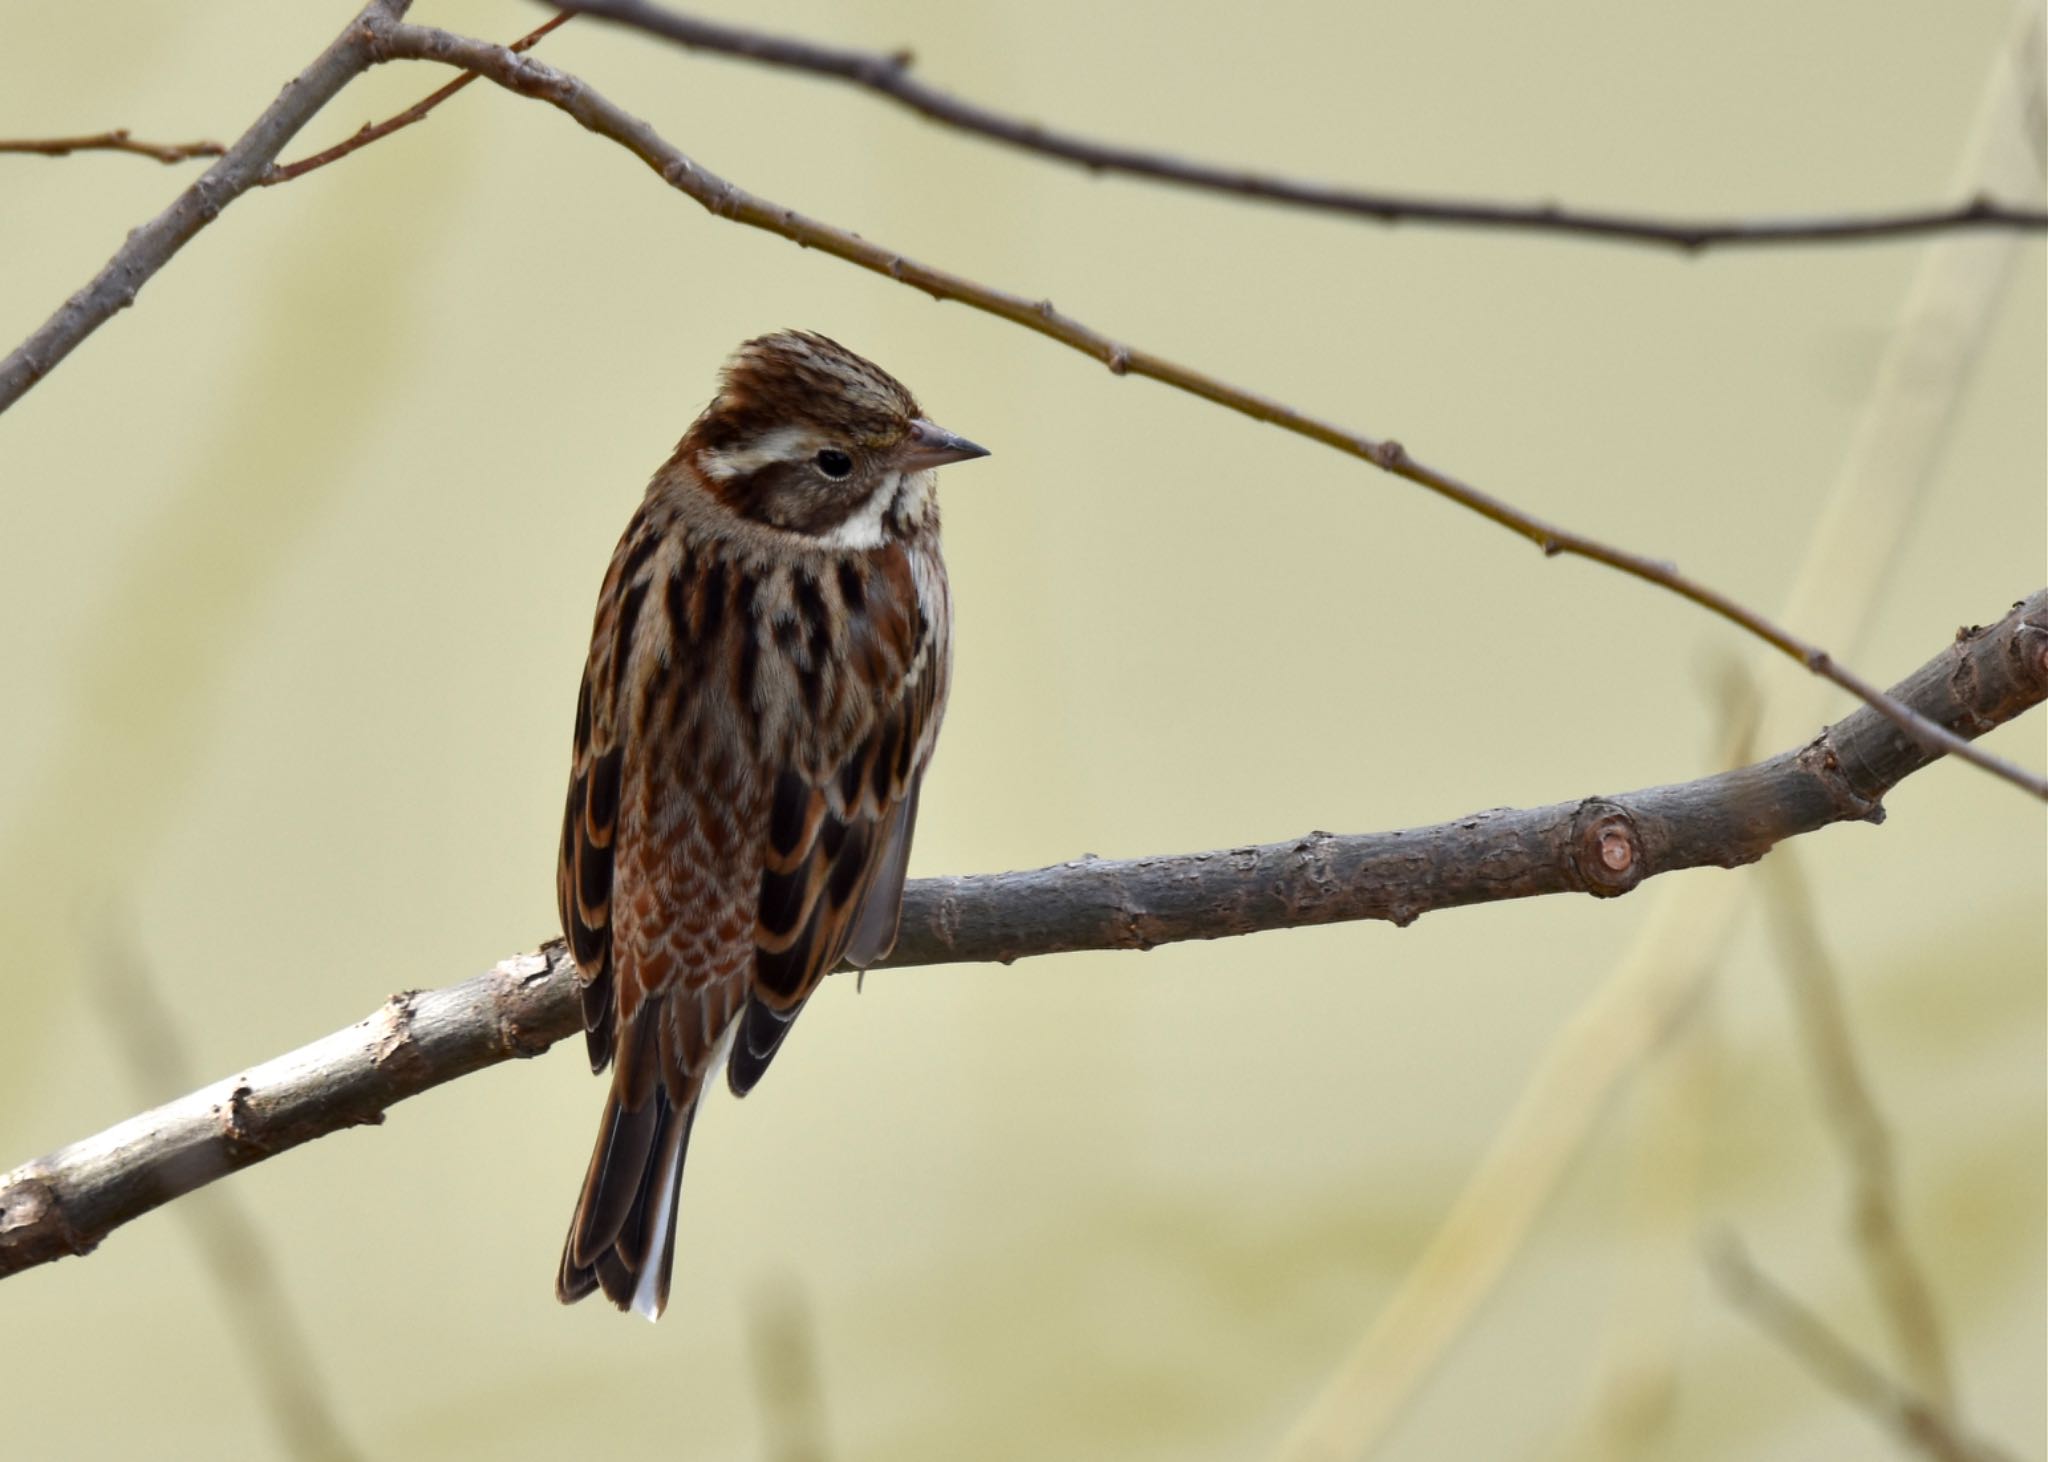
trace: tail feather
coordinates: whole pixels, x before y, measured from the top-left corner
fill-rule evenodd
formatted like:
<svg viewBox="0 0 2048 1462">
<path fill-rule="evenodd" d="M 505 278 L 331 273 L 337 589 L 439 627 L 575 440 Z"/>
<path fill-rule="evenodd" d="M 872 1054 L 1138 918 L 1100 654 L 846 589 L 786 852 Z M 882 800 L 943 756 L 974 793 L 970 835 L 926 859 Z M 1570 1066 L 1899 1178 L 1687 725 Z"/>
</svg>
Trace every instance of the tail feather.
<svg viewBox="0 0 2048 1462">
<path fill-rule="evenodd" d="M 676 1203 L 697 1102 L 677 1110 L 663 1085 L 657 1084 L 641 1110 L 626 1109 L 616 1089 L 607 1102 L 606 1116 L 564 1248 L 556 1289 L 562 1303 L 574 1303 L 599 1288 L 619 1310 L 633 1309 L 657 1319 L 667 1301 L 674 1256 Z"/>
<path fill-rule="evenodd" d="M 605 1105 L 604 1118 L 571 1230 L 567 1252 L 578 1266 L 593 1264 L 598 1254 L 619 1240 L 644 1185 L 644 1176 L 660 1146 L 661 1129 L 666 1125 L 667 1101 L 664 1093 L 634 1109 L 615 1089 Z"/>
</svg>

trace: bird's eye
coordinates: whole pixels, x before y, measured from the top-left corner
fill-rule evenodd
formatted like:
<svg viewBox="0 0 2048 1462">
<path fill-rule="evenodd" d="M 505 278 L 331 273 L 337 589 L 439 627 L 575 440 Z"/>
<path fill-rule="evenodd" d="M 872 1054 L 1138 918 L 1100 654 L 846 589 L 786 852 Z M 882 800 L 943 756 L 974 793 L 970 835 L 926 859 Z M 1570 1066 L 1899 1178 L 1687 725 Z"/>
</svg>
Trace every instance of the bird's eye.
<svg viewBox="0 0 2048 1462">
<path fill-rule="evenodd" d="M 814 458 L 816 466 L 827 476 L 834 479 L 843 479 L 849 475 L 853 467 L 853 461 L 849 455 L 837 449 L 827 448 L 819 451 Z"/>
</svg>

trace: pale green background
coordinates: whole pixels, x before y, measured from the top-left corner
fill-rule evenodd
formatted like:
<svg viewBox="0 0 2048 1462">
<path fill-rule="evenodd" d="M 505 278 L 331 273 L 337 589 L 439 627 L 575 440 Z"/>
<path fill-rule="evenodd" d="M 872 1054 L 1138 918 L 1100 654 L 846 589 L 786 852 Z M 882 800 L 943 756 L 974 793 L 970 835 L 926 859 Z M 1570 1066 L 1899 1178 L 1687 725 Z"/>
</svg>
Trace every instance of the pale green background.
<svg viewBox="0 0 2048 1462">
<path fill-rule="evenodd" d="M 207 1080 L 353 1021 L 395 989 L 452 983 L 552 932 L 552 872 L 574 686 L 604 559 L 639 493 L 741 337 L 801 324 L 873 354 L 995 457 L 944 477 L 960 664 L 912 872 L 987 870 L 1416 823 L 1699 775 L 1720 722 L 1714 675 L 1746 642 L 1671 596 L 1529 547 L 1386 476 L 769 236 L 720 224 L 561 115 L 480 84 L 423 126 L 297 185 L 245 198 L 0 424 L 0 1167 L 93 1131 L 172 1091 L 138 1092 L 87 981 L 114 946 L 145 958 Z M 673 1310 L 660 1327 L 554 1302 L 549 1280 L 600 1102 L 578 1050 L 489 1071 L 231 1180 L 266 1232 L 349 1434 L 373 1457 L 762 1456 L 755 1338 L 782 1295 L 810 1316 L 834 1457 L 1259 1457 L 1303 1409 L 1394 1287 L 1555 1033 L 1598 984 L 1651 903 L 1561 899 L 1207 945 L 834 981 L 754 1100 L 714 1099 L 692 1150 Z M 684 54 L 578 21 L 542 50 L 754 190 L 1410 448 L 1530 508 L 1657 554 L 1768 610 L 1782 601 L 1920 251 L 1915 245 L 1681 257 L 1583 242 L 1350 224 L 1101 179 L 948 135 L 845 89 Z M 924 75 L 973 97 L 1105 136 L 1362 184 L 1715 214 L 1940 201 L 2009 8 L 1963 4 L 984 5 L 790 1 L 755 16 L 786 31 L 918 52 Z M 2044 852 L 2041 809 L 1972 769 L 1939 766 L 1896 791 L 1888 825 L 1832 828 L 1802 845 L 1882 1102 L 1896 1122 L 1910 1229 L 1930 1267 L 1972 1417 L 2025 1456 L 2043 1447 Z M 10 1457 L 273 1456 L 279 1447 L 184 1224 L 163 1213 L 0 1288 L 0 1428 Z M 233 136 L 340 26 L 348 3 L 0 4 L 0 136 L 130 127 L 151 137 Z M 2044 290 L 2032 243 L 1857 665 L 1887 682 L 2044 581 Z M 1544 1457 L 1582 1422 L 1612 1305 L 1632 1121 L 1607 1125 L 1503 1290 L 1388 1442 L 1388 1458 Z M 1845 1239 L 1842 1163 L 1817 1122 L 1767 944 L 1751 926 L 1727 964 L 1706 1219 L 1734 1223 L 1766 1263 L 1874 1353 L 1883 1334 Z M 1668 1458 L 1868 1456 L 1888 1443 L 1696 1285 Z M 0 341 L 18 340 L 194 173 L 108 157 L 0 158 Z M 407 65 L 359 81 L 292 154 L 414 100 L 445 73 Z M 533 5 L 428 0 L 415 17 L 505 39 L 537 22 Z M 2039 714 L 1988 742 L 2039 769 Z"/>
</svg>

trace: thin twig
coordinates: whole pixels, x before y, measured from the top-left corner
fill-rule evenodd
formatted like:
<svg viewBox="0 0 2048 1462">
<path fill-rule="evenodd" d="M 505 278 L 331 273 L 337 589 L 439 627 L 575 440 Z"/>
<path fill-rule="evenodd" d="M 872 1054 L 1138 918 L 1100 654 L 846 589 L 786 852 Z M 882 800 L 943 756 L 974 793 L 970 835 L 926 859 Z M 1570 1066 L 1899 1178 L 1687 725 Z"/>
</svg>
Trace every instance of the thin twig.
<svg viewBox="0 0 2048 1462">
<path fill-rule="evenodd" d="M 1953 206 L 1905 209 L 1867 214 L 1748 220 L 1678 220 L 1544 203 L 1516 204 L 1382 192 L 1299 180 L 1102 142 L 1043 126 L 949 94 L 912 76 L 913 55 L 905 49 L 889 54 L 842 48 L 699 19 L 636 0 L 545 0 L 567 11 L 591 15 L 699 50 L 842 81 L 883 96 L 931 121 L 1095 172 L 1123 173 L 1194 189 L 1385 223 L 1409 222 L 1564 235 L 1661 246 L 1687 253 L 1734 245 L 1822 244 L 1911 238 L 1948 230 L 1994 228 L 2039 232 L 2048 230 L 2048 210 L 2008 204 L 1983 195 Z"/>
<path fill-rule="evenodd" d="M 370 21 L 394 22 L 408 10 L 411 0 L 370 0 L 365 7 L 227 151 L 159 215 L 131 232 L 106 265 L 0 364 L 0 413 L 15 403 L 101 325 L 134 302 L 139 289 L 229 204 L 263 179 L 280 151 L 345 84 L 375 62 Z"/>
<path fill-rule="evenodd" d="M 310 1342 L 295 1311 L 265 1234 L 233 1189 L 222 1188 L 202 1196 L 210 1202 L 181 1208 L 201 1257 L 226 1310 L 229 1329 L 239 1343 L 289 1456 L 345 1462 L 362 1454 L 348 1435 L 325 1385 Z M 146 965 L 127 947 L 113 947 L 95 965 L 94 987 L 142 1096 L 187 1088 L 195 1078 L 179 1032 L 178 1014 L 161 996 Z"/>
<path fill-rule="evenodd" d="M 1886 790 L 1934 758 L 1897 735 L 1877 711 L 1861 707 L 1810 743 L 1749 767 L 1684 784 L 1524 811 L 1490 810 L 1431 828 L 1345 838 L 1320 833 L 1283 843 L 1123 861 L 1088 859 L 1030 872 L 916 880 L 908 887 L 893 967 L 1016 959 L 1083 949 L 1147 949 L 1164 943 L 1368 918 L 1404 924 L 1431 910 L 1551 893 L 1620 894 L 1664 871 L 1752 862 L 1779 840 L 1844 820 L 1875 821 Z M 559 940 L 456 987 L 398 995 L 365 1021 L 0 1176 L 0 1276 L 91 1249 L 121 1224 L 232 1171 L 348 1126 L 379 1122 L 389 1105 L 488 1065 L 536 1053 L 582 1029 L 580 987 Z M 2048 698 L 2048 587 L 1991 628 L 1960 639 L 1894 689 L 1924 713 L 1980 734 Z"/>
<path fill-rule="evenodd" d="M 1816 646 L 1665 563 L 1553 525 L 1415 459 L 1396 440 L 1373 440 L 1157 356 L 1125 346 L 1056 310 L 1048 299 L 1034 303 L 915 261 L 745 192 L 701 167 L 578 79 L 499 46 L 395 20 L 410 0 L 375 0 L 314 68 L 332 83 L 327 95 L 363 66 L 355 45 L 362 36 L 374 37 L 374 60 L 407 57 L 438 61 L 486 76 L 501 87 L 548 102 L 633 152 L 671 184 L 720 217 L 764 229 L 925 291 L 1010 320 L 1101 360 L 1116 374 L 1140 374 L 1359 458 L 1456 502 L 1538 545 L 1547 554 L 1580 556 L 1667 589 L 1730 621 L 1884 713 L 1923 746 L 1972 763 L 2048 802 L 2048 780 L 1917 717 Z M 0 412 L 4 410 L 97 326 L 133 300 L 136 289 L 222 206 L 204 191 L 216 175 L 229 182 L 228 199 L 262 179 L 247 174 L 259 151 L 264 172 L 275 152 L 311 113 L 301 105 L 285 120 L 285 101 L 306 102 L 311 69 L 221 162 L 156 220 L 137 232 L 104 271 L 0 365 Z"/>
<path fill-rule="evenodd" d="M 1842 1147 L 1851 1178 L 1850 1229 L 1891 1331 L 1901 1369 L 1912 1386 L 1940 1413 L 1951 1416 L 1957 1407 L 1953 1378 L 1928 1282 L 1907 1241 L 1899 1215 L 1898 1187 L 1890 1133 L 1865 1076 L 1849 1027 L 1838 973 L 1820 932 L 1811 892 L 1799 860 L 1789 855 L 1772 863 L 1766 879 L 1769 911 L 1800 1034 L 1806 1047 L 1824 1115 Z"/>
<path fill-rule="evenodd" d="M 1838 1336 L 1816 1314 L 1757 1268 L 1733 1234 L 1723 1234 L 1707 1246 L 1708 1269 L 1730 1305 L 1778 1342 L 1817 1379 L 1895 1435 L 1901 1443 L 1941 1462 L 2011 1462 L 2012 1454 L 1986 1440 L 1966 1435 L 1935 1407 L 1890 1377 Z"/>
<path fill-rule="evenodd" d="M 436 108 L 476 80 L 476 73 L 466 73 L 401 112 L 379 123 L 365 125 L 343 142 L 296 162 L 275 166 L 260 180 L 262 186 L 272 186 L 290 181 L 331 163 L 371 143 L 422 120 Z M 564 11 L 510 44 L 509 50 L 523 53 L 549 33 L 575 17 Z"/>
<path fill-rule="evenodd" d="M 1104 362 L 1113 373 L 1142 375 L 1343 452 L 1439 494 L 1538 545 L 1547 556 L 1571 555 L 1597 562 L 1677 594 L 1740 627 L 1883 713 L 1922 746 L 1961 758 L 2048 802 L 2048 777 L 2031 772 L 1916 716 L 1820 649 L 1728 596 L 1680 572 L 1674 564 L 1627 551 L 1545 521 L 1415 458 L 1396 441 L 1371 439 L 1159 356 L 1122 344 L 1056 309 L 1050 300 L 1031 301 L 925 264 L 747 192 L 698 164 L 579 78 L 489 43 L 431 28 L 373 18 L 379 58 L 427 59 L 479 73 L 506 89 L 553 105 L 588 129 L 620 144 L 715 216 L 768 231 L 916 288 L 1014 322 Z"/>
<path fill-rule="evenodd" d="M 28 154 L 55 157 L 90 151 L 112 151 L 147 157 L 166 164 L 198 158 L 223 156 L 227 149 L 218 142 L 154 143 L 134 138 L 125 128 L 90 135 L 37 139 L 0 139 L 0 153 Z"/>
</svg>

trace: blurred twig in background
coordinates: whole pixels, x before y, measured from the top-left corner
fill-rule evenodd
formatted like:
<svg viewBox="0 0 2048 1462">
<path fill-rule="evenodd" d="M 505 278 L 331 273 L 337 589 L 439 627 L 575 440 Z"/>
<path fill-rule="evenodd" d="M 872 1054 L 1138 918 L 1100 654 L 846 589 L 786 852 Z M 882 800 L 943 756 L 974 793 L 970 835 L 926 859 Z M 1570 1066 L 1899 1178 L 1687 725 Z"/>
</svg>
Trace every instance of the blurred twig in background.
<svg viewBox="0 0 2048 1462">
<path fill-rule="evenodd" d="M 572 0 L 558 8 L 611 21 L 685 46 L 850 83 L 896 102 L 929 120 L 1031 153 L 1076 164 L 1093 173 L 1123 173 L 1187 188 L 1389 224 L 1404 222 L 1563 235 L 1666 247 L 1690 254 L 1718 246 L 1835 243 L 1906 238 L 1959 229 L 1994 228 L 2030 232 L 2048 229 L 2048 210 L 2011 204 L 1983 194 L 1957 206 L 1789 219 L 1685 220 L 1570 207 L 1548 202 L 1525 205 L 1386 192 L 1312 182 L 1123 146 L 1064 132 L 951 95 L 912 76 L 913 53 L 859 51 L 700 19 L 638 0 Z"/>
<path fill-rule="evenodd" d="M 1612 1096 L 1681 1019 L 1712 971 L 1747 897 L 1744 881 L 1697 881 L 1666 889 L 1607 983 L 1558 1036 L 1421 1257 L 1281 1446 L 1286 1462 L 1360 1457 L 1377 1445 L 1504 1275 Z M 1913 279 L 1878 374 L 1788 599 L 1787 618 L 1822 625 L 1827 638 L 1856 644 L 1907 531 L 2011 275 L 2015 251 L 1981 239 L 1943 241 L 1931 249 Z M 2009 45 L 1993 58 L 1980 109 L 1958 163 L 1959 184 L 2040 191 L 2048 164 L 2040 136 L 2048 89 L 2041 53 L 2041 6 L 2021 4 Z M 1733 760 L 1745 738 L 1772 745 L 1817 712 L 1812 687 L 1774 661 L 1754 680 L 1756 717 L 1732 716 L 1721 761 Z"/>
<path fill-rule="evenodd" d="M 1898 1184 L 1890 1135 L 1861 1067 L 1849 1027 L 1840 980 L 1821 936 L 1810 890 L 1796 857 L 1789 851 L 1765 870 L 1766 905 L 1792 1001 L 1795 1024 L 1808 1053 L 1822 1113 L 1842 1147 L 1850 1175 L 1849 1229 L 1889 1326 L 1903 1375 L 1927 1406 L 1947 1418 L 1957 1414 L 1955 1385 L 1930 1287 L 1906 1240 L 1899 1214 Z"/>
<path fill-rule="evenodd" d="M 760 1285 L 747 1313 L 753 1372 L 762 1412 L 764 1437 L 762 1453 L 767 1462 L 825 1462 L 828 1453 L 815 1321 L 801 1287 L 792 1279 Z"/>
<path fill-rule="evenodd" d="M 180 1209 L 205 1269 L 226 1312 L 227 1321 L 288 1456 L 313 1462 L 344 1462 L 362 1455 L 347 1435 L 262 1230 L 232 1189 L 202 1194 Z M 135 950 L 111 940 L 93 963 L 92 987 L 133 1078 L 131 1083 L 140 1099 L 189 1087 L 194 1079 L 179 1033 L 179 1013 L 160 997 L 145 963 Z"/>
<path fill-rule="evenodd" d="M 484 76 L 507 90 L 545 102 L 635 154 L 669 184 L 721 218 L 764 230 L 942 298 L 1006 319 L 1103 362 L 1113 373 L 1141 375 L 1352 456 L 1437 494 L 1525 538 L 1549 556 L 1577 556 L 1669 590 L 1746 631 L 1797 663 L 1881 711 L 1922 746 L 1963 759 L 2048 802 L 2048 779 L 1970 743 L 1901 704 L 1824 649 L 1662 560 L 1624 549 L 1546 521 L 1414 457 L 1397 441 L 1353 432 L 1166 358 L 1126 345 L 1057 310 L 1049 299 L 1031 300 L 934 267 L 746 191 L 700 165 L 578 77 L 546 66 L 505 47 L 401 21 L 410 0 L 373 0 L 357 19 L 231 150 L 160 217 L 135 232 L 102 272 L 0 364 L 0 412 L 5 410 L 112 314 L 132 303 L 137 289 L 230 200 L 264 180 L 279 149 L 346 80 L 373 63 L 398 58 L 436 61 Z"/>
<path fill-rule="evenodd" d="M 1896 1434 L 1900 1442 L 1941 1462 L 2010 1462 L 2011 1454 L 1986 1441 L 1964 1435 L 1941 1409 L 1897 1383 L 1836 1335 L 1821 1319 L 1756 1267 L 1734 1235 L 1723 1234 L 1708 1246 L 1708 1269 L 1728 1302 L 1776 1340 L 1822 1382 Z"/>
<path fill-rule="evenodd" d="M 1705 1160 L 1721 1052 L 1717 1019 L 1719 981 L 1707 980 L 1697 1000 L 1681 1011 L 1669 1039 L 1656 1053 L 1636 1094 L 1629 1183 L 1622 1221 L 1607 1331 L 1581 1436 L 1555 1456 L 1568 1459 L 1607 1458 L 1622 1462 L 1644 1457 L 1667 1431 L 1675 1411 L 1695 1275 L 1694 1262 Z"/>
<path fill-rule="evenodd" d="M 1909 710 L 1834 663 L 1817 643 L 1852 646 L 1998 299 L 2016 235 L 2048 227 L 2048 212 L 1991 200 L 2040 191 L 2039 20 L 1994 80 L 1958 207 L 1855 217 L 1721 223 L 1362 193 L 1135 151 L 1052 131 L 940 93 L 909 76 L 910 58 L 844 50 L 711 24 L 627 0 L 573 6 L 692 46 L 856 83 L 944 124 L 1083 166 L 1326 212 L 1631 240 L 1692 250 L 1718 244 L 1807 243 L 1969 231 L 1929 254 L 1794 598 L 1777 623 L 1661 563 L 1556 527 L 1414 459 L 1396 442 L 1362 436 L 1112 339 L 1051 306 L 932 268 L 750 194 L 706 170 L 577 78 L 518 56 L 565 15 L 506 48 L 399 22 L 410 0 L 374 0 L 235 145 L 134 143 L 125 132 L 0 144 L 0 150 L 58 155 L 97 147 L 159 158 L 222 157 L 0 366 L 0 411 L 16 401 L 245 189 L 299 177 L 418 120 L 478 76 L 551 105 L 628 149 L 716 216 L 764 230 L 1034 331 L 1099 360 L 1329 446 L 1441 494 L 1555 554 L 1579 555 L 1678 593 L 1858 696 L 1921 743 L 1917 752 L 1863 711 L 1852 756 L 1828 739 L 1745 772 L 1650 792 L 1365 839 L 1312 835 L 1293 844 L 921 883 L 912 889 L 898 965 L 1127 947 L 1347 918 L 1409 919 L 1429 909 L 1551 891 L 1619 892 L 1671 868 L 1749 861 L 1784 836 L 1867 812 L 1934 747 L 1972 760 L 2042 797 L 2048 782 L 1964 742 L 2038 700 L 2048 666 L 2043 600 L 1938 665 Z M 1355 1455 L 1379 1439 L 1508 1265 L 1613 1091 L 1659 1049 L 1673 1107 L 1644 1130 L 1699 1138 L 1700 1001 L 1747 892 L 1737 880 L 1698 880 L 1659 904 L 1628 961 L 1560 1038 L 1441 1232 L 1296 1439 L 1302 1455 Z M 495 1061 L 534 1053 L 577 1028 L 572 975 L 554 948 L 447 991 L 401 996 L 363 1024 L 0 1178 L 0 1274 L 92 1247 L 117 1225 L 223 1174 L 347 1125 L 377 1121 L 388 1104 Z M 1810 917 L 1796 894 L 1775 896 L 1797 1002 L 1831 1117 L 1853 1161 L 1857 1233 L 1908 1379 L 1894 1384 L 1728 1247 L 1714 1265 L 1731 1298 L 1837 1388 L 1935 1457 L 1995 1455 L 1958 1432 L 1951 1379 L 1929 1292 L 1899 1234 L 1889 1148 L 1857 1067 Z M 354 74 L 401 56 L 468 68 L 420 103 L 299 163 L 276 165 L 281 149 Z M 775 1456 L 819 1456 L 815 1377 L 801 1320 L 764 1311 L 757 1336 Z M 1668 1390 L 1684 1293 L 1662 1289 L 1617 1318 L 1657 1341 L 1646 1366 L 1609 1366 L 1618 1439 L 1654 1432 Z M 321 1433 L 316 1375 L 294 1330 L 262 1356 L 275 1408 L 308 1456 L 347 1454 L 338 1432 Z M 1665 1228 L 1691 1210 L 1696 1153 L 1639 1176 L 1637 1207 Z M 262 1263 L 244 1279 L 271 1299 L 230 1292 L 245 1343 L 291 1318 Z M 1820 720 L 1816 698 L 1779 689 L 1768 696 L 1772 745 L 1786 745 Z M 200 1229 L 214 1267 L 256 1237 L 238 1214 Z M 2006 699 L 1979 700 L 1947 667 L 1994 665 Z M 293 1422 L 294 1387 L 312 1386 L 313 1420 Z M 1981 166 L 1987 147 L 2022 157 L 2018 167 Z"/>
<path fill-rule="evenodd" d="M 1673 867 L 1750 862 L 1797 828 L 1872 816 L 1892 784 L 1934 759 L 1903 739 L 1878 712 L 1863 707 L 1813 741 L 1760 764 L 1689 784 L 1517 813 L 1487 812 L 1429 829 L 1354 837 L 1315 835 L 1289 843 L 1126 861 L 1087 859 L 1027 873 L 915 880 L 908 886 L 894 966 L 1001 960 L 1083 949 L 1145 949 L 1162 943 L 1375 916 L 1406 924 L 1424 910 L 1553 892 L 1616 894 Z M 114 1228 L 211 1179 L 347 1126 L 378 1123 L 389 1105 L 485 1066 L 538 1052 L 583 1028 L 577 981 L 558 941 L 456 987 L 400 994 L 359 1024 L 0 1176 L 0 1276 L 91 1249 Z M 1670 1030 L 1713 965 L 1742 883 L 1724 878 L 1700 882 L 1703 898 L 1676 905 L 1676 931 L 1654 916 L 1641 959 L 1649 973 L 1618 977 L 1556 1044 L 1535 1089 L 1556 1092 L 1511 1119 L 1489 1160 L 1499 1171 L 1461 1199 L 1461 1214 L 1476 1204 L 1484 1236 L 1437 1243 L 1386 1322 L 1404 1339 L 1391 1372 L 1380 1339 L 1363 1347 L 1365 1410 L 1339 1405 L 1344 1426 L 1383 1425 L 1507 1261 L 1615 1083 Z M 1967 633 L 1895 690 L 1926 713 L 1979 734 L 2048 698 L 2048 587 L 1992 627 Z"/>
<path fill-rule="evenodd" d="M 1423 1252 L 1274 1454 L 1278 1462 L 1326 1462 L 1363 1457 L 1379 1445 L 1507 1272 L 1618 1088 L 1682 1025 L 1719 961 L 1741 893 L 1739 880 L 1716 879 L 1669 891 L 1655 906 L 1611 978 L 1558 1034 Z"/>
</svg>

